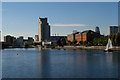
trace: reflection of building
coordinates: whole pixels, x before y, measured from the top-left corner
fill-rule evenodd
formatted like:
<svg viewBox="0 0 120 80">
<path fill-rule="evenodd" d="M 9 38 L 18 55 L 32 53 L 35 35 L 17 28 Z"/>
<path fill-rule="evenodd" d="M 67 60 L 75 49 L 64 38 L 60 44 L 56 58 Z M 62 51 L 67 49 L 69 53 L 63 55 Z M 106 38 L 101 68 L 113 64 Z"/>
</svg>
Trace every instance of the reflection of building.
<svg viewBox="0 0 120 80">
<path fill-rule="evenodd" d="M 38 28 L 39 35 L 38 33 L 39 37 L 39 41 L 41 42 L 44 41 L 48 41 L 50 37 L 50 26 L 47 21 L 47 18 L 40 18 L 39 16 L 39 30 Z"/>
<path fill-rule="evenodd" d="M 39 39 L 38 35 L 35 35 L 35 41 L 39 41 Z"/>
<path fill-rule="evenodd" d="M 14 42 L 16 39 L 15 37 L 8 35 L 4 37 L 4 42 L 7 44 L 5 45 L 12 46 Z"/>
</svg>

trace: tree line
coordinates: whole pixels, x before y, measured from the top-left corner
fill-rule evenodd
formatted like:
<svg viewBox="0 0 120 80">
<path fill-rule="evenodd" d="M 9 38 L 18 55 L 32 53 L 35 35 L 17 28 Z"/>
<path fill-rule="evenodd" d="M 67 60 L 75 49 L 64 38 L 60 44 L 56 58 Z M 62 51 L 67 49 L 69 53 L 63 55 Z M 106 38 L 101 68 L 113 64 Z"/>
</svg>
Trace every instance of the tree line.
<svg viewBox="0 0 120 80">
<path fill-rule="evenodd" d="M 116 33 L 118 34 L 113 34 L 105 36 L 102 36 L 98 38 L 94 38 L 93 40 L 88 42 L 89 41 L 86 41 L 82 42 L 84 41 L 77 42 L 77 40 L 73 40 L 72 42 L 70 41 L 68 41 L 64 39 L 60 39 L 57 41 L 57 45 L 62 46 L 67 45 L 71 45 L 78 46 L 76 45 L 81 46 L 106 46 L 107 42 L 108 44 L 108 39 L 110 38 L 112 42 L 112 45 L 115 46 L 120 46 L 120 33 Z"/>
</svg>

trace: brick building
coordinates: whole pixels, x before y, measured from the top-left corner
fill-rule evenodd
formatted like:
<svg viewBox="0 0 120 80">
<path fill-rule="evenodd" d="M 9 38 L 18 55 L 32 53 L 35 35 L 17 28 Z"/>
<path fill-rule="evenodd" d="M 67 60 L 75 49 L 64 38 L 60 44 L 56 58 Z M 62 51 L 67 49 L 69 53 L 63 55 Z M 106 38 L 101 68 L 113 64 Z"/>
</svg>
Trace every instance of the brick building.
<svg viewBox="0 0 120 80">
<path fill-rule="evenodd" d="M 75 34 L 70 34 L 68 35 L 67 36 L 67 40 L 73 42 L 71 41 L 75 40 Z"/>
<path fill-rule="evenodd" d="M 92 42 L 94 38 L 99 38 L 101 36 L 100 33 L 97 33 L 91 30 L 86 30 L 88 31 L 78 32 L 74 34 L 69 35 L 67 36 L 67 40 L 72 42 L 73 40 L 77 40 L 77 44 L 78 43 L 81 41 L 86 42 L 84 41 L 91 42 Z"/>
<path fill-rule="evenodd" d="M 80 32 L 77 34 L 75 34 L 75 40 L 77 40 L 77 42 L 83 41 L 82 40 L 82 33 Z"/>
</svg>

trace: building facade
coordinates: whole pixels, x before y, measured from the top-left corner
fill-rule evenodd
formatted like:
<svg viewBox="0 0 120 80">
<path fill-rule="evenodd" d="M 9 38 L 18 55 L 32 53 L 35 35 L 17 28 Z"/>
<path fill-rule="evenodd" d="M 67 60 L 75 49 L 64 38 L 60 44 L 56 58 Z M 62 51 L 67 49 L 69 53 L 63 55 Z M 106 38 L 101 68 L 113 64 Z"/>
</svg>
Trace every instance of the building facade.
<svg viewBox="0 0 120 80">
<path fill-rule="evenodd" d="M 16 39 L 15 43 L 15 47 L 16 46 L 22 47 L 24 45 L 24 41 L 23 36 L 20 36 L 20 37 Z"/>
<path fill-rule="evenodd" d="M 116 34 L 120 31 L 119 30 L 118 26 L 110 26 L 110 35 L 115 34 Z"/>
<path fill-rule="evenodd" d="M 15 37 L 8 35 L 6 36 L 4 36 L 4 41 L 6 45 L 11 46 L 12 46 L 14 42 L 16 39 Z"/>
<path fill-rule="evenodd" d="M 78 32 L 74 34 L 71 34 L 67 36 L 67 41 L 71 41 L 72 42 L 74 40 L 78 41 L 77 42 L 78 44 L 81 40 L 83 42 L 87 41 L 88 42 L 92 42 L 94 38 L 99 38 L 101 35 L 100 34 L 95 32 L 91 30 L 86 30 L 88 31 Z"/>
<path fill-rule="evenodd" d="M 99 27 L 95 27 L 95 32 L 100 34 L 100 32 Z"/>
<path fill-rule="evenodd" d="M 77 40 L 77 42 L 83 41 L 82 40 L 82 33 L 80 32 L 77 34 L 75 34 L 75 40 Z"/>
<path fill-rule="evenodd" d="M 39 42 L 45 41 L 49 41 L 50 37 L 50 26 L 47 21 L 47 18 L 40 18 L 39 16 L 39 20 L 37 21 L 39 21 L 38 30 Z"/>
<path fill-rule="evenodd" d="M 74 33 L 72 34 L 67 35 L 67 41 L 71 41 L 71 42 L 75 40 L 75 34 Z"/>
<path fill-rule="evenodd" d="M 50 41 L 53 42 L 57 42 L 59 38 L 60 39 L 65 39 L 66 41 L 67 37 L 65 36 L 50 36 Z"/>
<path fill-rule="evenodd" d="M 35 41 L 39 41 L 39 36 L 37 35 L 35 35 Z"/>
<path fill-rule="evenodd" d="M 28 43 L 33 43 L 34 41 L 34 39 L 32 37 L 28 37 Z"/>
</svg>

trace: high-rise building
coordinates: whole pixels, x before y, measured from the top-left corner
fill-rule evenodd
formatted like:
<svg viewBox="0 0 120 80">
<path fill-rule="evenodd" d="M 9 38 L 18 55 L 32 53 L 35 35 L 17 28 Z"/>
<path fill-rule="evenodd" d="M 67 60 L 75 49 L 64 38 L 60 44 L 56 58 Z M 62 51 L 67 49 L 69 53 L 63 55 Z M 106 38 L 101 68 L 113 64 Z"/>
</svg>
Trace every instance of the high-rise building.
<svg viewBox="0 0 120 80">
<path fill-rule="evenodd" d="M 119 29 L 118 30 L 118 26 L 110 26 L 110 35 L 113 34 L 114 34 L 118 33 Z"/>
<path fill-rule="evenodd" d="M 96 33 L 100 33 L 99 27 L 95 27 L 95 31 Z"/>
<path fill-rule="evenodd" d="M 50 26 L 47 21 L 47 18 L 40 18 L 40 16 L 38 22 L 39 20 L 39 26 L 38 27 L 40 28 L 38 28 L 39 42 L 46 41 L 48 41 L 50 38 Z"/>
</svg>

